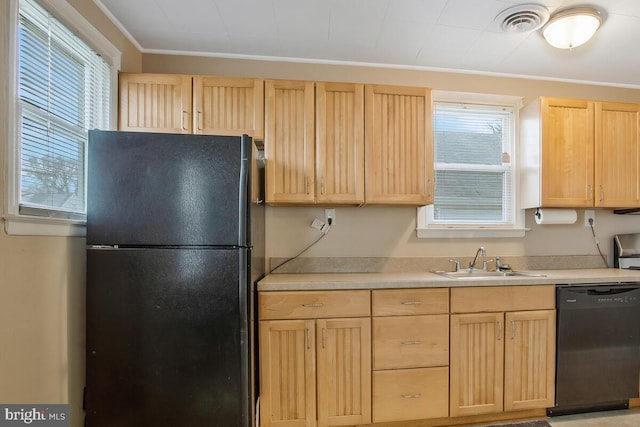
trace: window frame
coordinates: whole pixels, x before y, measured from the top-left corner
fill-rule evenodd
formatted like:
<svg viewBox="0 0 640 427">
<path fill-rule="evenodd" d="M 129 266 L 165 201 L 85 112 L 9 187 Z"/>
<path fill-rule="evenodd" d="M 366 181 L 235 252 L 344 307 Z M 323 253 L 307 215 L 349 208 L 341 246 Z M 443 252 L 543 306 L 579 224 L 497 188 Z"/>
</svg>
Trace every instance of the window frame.
<svg viewBox="0 0 640 427">
<path fill-rule="evenodd" d="M 520 207 L 519 198 L 517 194 L 519 187 L 518 167 L 519 125 L 519 111 L 522 106 L 522 97 L 514 96 L 457 92 L 441 91 L 434 90 L 432 94 L 434 103 L 439 102 L 484 106 L 507 107 L 513 109 L 513 120 L 511 156 L 512 174 L 511 182 L 513 191 L 512 198 L 514 217 L 514 223 L 502 225 L 498 224 L 469 224 L 433 222 L 433 204 L 417 208 L 417 223 L 416 232 L 418 238 L 501 238 L 524 237 L 526 231 L 525 224 L 525 210 Z"/>
<path fill-rule="evenodd" d="M 3 206 L 3 215 L 5 232 L 10 235 L 80 236 L 84 236 L 86 232 L 86 220 L 79 220 L 30 215 L 19 212 L 20 164 L 19 121 L 19 101 L 17 92 L 18 60 L 18 51 L 17 46 L 19 22 L 19 0 L 9 0 L 4 3 L 4 28 L 2 36 L 4 39 L 2 56 L 8 66 L 5 70 L 7 83 L 4 87 L 5 92 L 2 98 L 6 100 L 0 108 L 5 111 L 2 117 L 7 125 L 0 144 L 4 145 L 5 161 L 4 167 L 5 175 L 5 194 Z M 111 129 L 115 129 L 117 121 L 117 85 L 122 53 L 99 31 L 65 0 L 37 0 L 40 5 L 79 36 L 85 42 L 106 59 L 111 67 L 110 103 L 109 120 Z M 85 153 L 85 172 L 86 170 L 86 151 Z M 85 174 L 85 193 L 86 191 L 86 172 Z"/>
</svg>

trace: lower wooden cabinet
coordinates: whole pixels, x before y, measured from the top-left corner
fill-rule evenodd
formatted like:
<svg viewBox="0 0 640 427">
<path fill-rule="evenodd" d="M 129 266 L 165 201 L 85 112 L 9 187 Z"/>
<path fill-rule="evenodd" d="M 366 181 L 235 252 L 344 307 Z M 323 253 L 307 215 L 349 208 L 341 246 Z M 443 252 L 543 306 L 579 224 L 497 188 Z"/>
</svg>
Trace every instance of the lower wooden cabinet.
<svg viewBox="0 0 640 427">
<path fill-rule="evenodd" d="M 552 407 L 555 400 L 555 322 L 555 310 L 539 310 L 535 311 L 506 313 L 505 318 L 506 331 L 505 346 L 505 373 L 504 410 L 508 411 Z"/>
<path fill-rule="evenodd" d="M 451 370 L 450 411 L 450 416 L 461 416 L 499 412 L 503 411 L 503 398 L 504 348 L 503 313 L 477 313 L 472 314 L 451 315 L 451 351 L 450 366 Z"/>
<path fill-rule="evenodd" d="M 260 400 L 261 426 L 311 427 L 316 425 L 316 412 L 315 337 L 315 320 L 281 320 L 275 321 L 260 322 Z"/>
<path fill-rule="evenodd" d="M 452 417 L 551 407 L 554 403 L 555 355 L 555 320 L 554 299 L 555 291 L 553 286 L 496 287 L 459 289 L 452 290 L 452 311 L 463 311 L 472 307 L 479 312 L 488 309 L 507 309 L 514 306 L 513 301 L 517 300 L 523 311 L 510 311 L 451 314 L 450 415 Z"/>
<path fill-rule="evenodd" d="M 515 286 L 390 290 L 296 291 L 263 292 L 259 295 L 260 345 L 260 427 L 291 427 L 359 426 L 374 423 L 395 423 L 414 426 L 415 420 L 440 419 L 479 415 L 485 417 L 507 411 L 525 411 L 550 407 L 554 405 L 555 351 L 555 286 Z"/>
<path fill-rule="evenodd" d="M 260 320 L 260 426 L 304 427 L 351 426 L 371 423 L 371 327 L 369 291 L 329 291 L 325 292 L 277 292 L 263 294 L 259 303 L 261 318 L 279 318 L 284 320 Z M 344 317 L 350 313 L 367 317 L 350 317 L 320 318 L 329 313 Z M 299 319 L 286 319 L 297 315 L 319 317 L 305 320 Z"/>
<path fill-rule="evenodd" d="M 317 380 L 318 426 L 341 426 L 371 423 L 371 331 L 369 318 L 354 318 L 352 319 L 319 319 L 316 324 L 317 338 Z"/>
</svg>

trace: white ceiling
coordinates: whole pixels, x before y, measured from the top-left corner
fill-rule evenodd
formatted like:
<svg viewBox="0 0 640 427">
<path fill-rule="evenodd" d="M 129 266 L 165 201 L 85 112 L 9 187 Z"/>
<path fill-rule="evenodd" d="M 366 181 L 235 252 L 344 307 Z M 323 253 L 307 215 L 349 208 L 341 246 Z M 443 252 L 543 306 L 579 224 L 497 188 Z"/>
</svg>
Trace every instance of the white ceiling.
<svg viewBox="0 0 640 427">
<path fill-rule="evenodd" d="M 593 39 L 583 46 L 570 50 L 559 50 L 547 45 L 539 31 L 515 34 L 503 32 L 495 18 L 503 10 L 518 4 L 534 3 L 546 6 L 550 13 L 584 2 L 568 0 L 247 0 L 94 0 L 144 53 L 175 53 L 282 60 L 359 63 L 434 70 L 439 69 L 502 75 L 529 76 L 546 79 L 579 81 L 626 87 L 640 88 L 640 0 L 595 0 L 588 4 L 602 11 L 604 23 Z"/>
</svg>

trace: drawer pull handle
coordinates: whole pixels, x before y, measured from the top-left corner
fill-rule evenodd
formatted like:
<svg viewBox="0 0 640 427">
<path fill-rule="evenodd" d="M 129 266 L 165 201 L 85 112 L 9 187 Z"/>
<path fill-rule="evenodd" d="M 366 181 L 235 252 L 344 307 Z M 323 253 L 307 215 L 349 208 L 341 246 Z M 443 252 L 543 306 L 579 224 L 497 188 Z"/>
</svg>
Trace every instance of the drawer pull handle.
<svg viewBox="0 0 640 427">
<path fill-rule="evenodd" d="M 401 395 L 402 398 L 406 398 L 411 399 L 420 398 L 423 396 L 420 394 L 407 394 L 405 395 Z"/>
<path fill-rule="evenodd" d="M 322 303 L 310 303 L 306 304 L 303 304 L 303 307 L 322 307 L 325 305 Z"/>
<path fill-rule="evenodd" d="M 418 340 L 414 341 L 407 341 L 401 342 L 401 345 L 418 345 L 422 343 L 422 341 L 417 341 Z"/>
<path fill-rule="evenodd" d="M 422 301 L 407 301 L 400 304 L 405 305 L 421 305 L 422 303 Z"/>
</svg>

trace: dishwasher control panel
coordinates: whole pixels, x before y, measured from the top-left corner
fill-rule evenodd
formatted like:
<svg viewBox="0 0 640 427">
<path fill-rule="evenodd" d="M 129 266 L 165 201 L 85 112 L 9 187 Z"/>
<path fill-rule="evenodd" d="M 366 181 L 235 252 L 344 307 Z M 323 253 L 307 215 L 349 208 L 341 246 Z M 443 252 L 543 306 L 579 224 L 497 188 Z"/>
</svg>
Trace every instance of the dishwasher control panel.
<svg viewBox="0 0 640 427">
<path fill-rule="evenodd" d="M 628 283 L 617 283 L 574 285 L 559 285 L 557 303 L 558 308 L 572 309 L 598 307 L 629 306 L 635 306 L 640 305 L 640 283 Z"/>
</svg>

